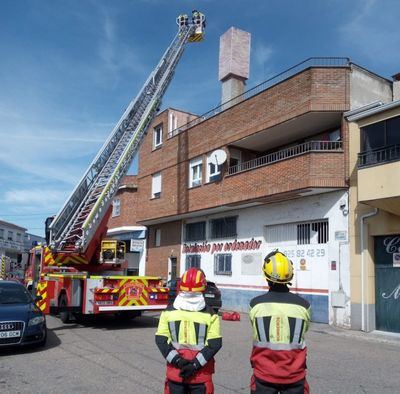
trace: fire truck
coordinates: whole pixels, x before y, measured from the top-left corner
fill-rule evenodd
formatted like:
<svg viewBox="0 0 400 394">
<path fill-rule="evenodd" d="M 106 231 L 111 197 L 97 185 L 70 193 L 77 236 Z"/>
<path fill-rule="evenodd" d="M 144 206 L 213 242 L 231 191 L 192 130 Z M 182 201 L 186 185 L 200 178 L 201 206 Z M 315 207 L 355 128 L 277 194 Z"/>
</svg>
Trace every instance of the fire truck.
<svg viewBox="0 0 400 394">
<path fill-rule="evenodd" d="M 108 221 L 112 210 L 112 201 L 121 181 L 126 174 L 143 138 L 160 107 L 162 98 L 170 82 L 187 43 L 203 41 L 205 18 L 203 14 L 195 12 L 190 19 L 184 13 L 177 18 L 178 32 L 137 95 L 130 103 L 108 138 L 57 215 L 46 220 L 46 245 L 35 247 L 31 250 L 25 275 L 25 283 L 39 299 L 38 306 L 45 313 L 58 314 L 63 322 L 68 322 L 72 316 L 95 314 L 112 313 L 131 318 L 140 315 L 142 311 L 165 309 L 168 299 L 168 289 L 162 286 L 161 278 L 148 276 L 128 276 L 125 255 L 125 244 L 118 240 L 106 238 Z"/>
</svg>

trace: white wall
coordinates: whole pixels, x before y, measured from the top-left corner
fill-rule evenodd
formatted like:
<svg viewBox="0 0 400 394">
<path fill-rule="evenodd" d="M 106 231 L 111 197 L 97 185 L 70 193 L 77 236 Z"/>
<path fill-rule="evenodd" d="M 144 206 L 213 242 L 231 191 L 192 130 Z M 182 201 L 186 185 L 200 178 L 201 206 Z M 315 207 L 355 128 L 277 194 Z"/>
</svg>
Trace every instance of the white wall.
<svg viewBox="0 0 400 394">
<path fill-rule="evenodd" d="M 348 240 L 348 222 L 346 212 L 348 205 L 347 192 L 340 191 L 306 197 L 281 203 L 271 204 L 238 210 L 227 213 L 205 217 L 200 217 L 190 220 L 194 222 L 220 217 L 238 215 L 237 224 L 237 241 L 249 241 L 253 239 L 262 242 L 258 250 L 223 251 L 220 253 L 232 253 L 232 276 L 214 275 L 214 261 L 213 244 L 231 242 L 235 239 L 212 240 L 208 239 L 207 244 L 211 246 L 210 251 L 201 253 L 201 266 L 209 280 L 214 281 L 222 288 L 235 288 L 247 290 L 266 289 L 266 283 L 262 275 L 261 269 L 264 257 L 275 248 L 287 252 L 295 267 L 295 276 L 292 284 L 294 288 L 298 288 L 300 293 L 308 294 L 306 289 L 310 289 L 309 294 L 319 295 L 329 295 L 329 305 L 331 305 L 331 293 L 342 290 L 342 294 L 346 301 L 341 308 L 334 308 L 330 307 L 329 316 L 330 323 L 346 326 L 349 322 L 350 308 L 350 293 Z M 266 226 L 310 221 L 329 218 L 329 243 L 323 244 L 297 245 L 296 236 L 292 241 L 282 242 L 272 242 L 266 239 Z M 243 267 L 247 267 L 247 263 L 241 263 L 244 256 L 250 267 L 252 258 L 256 260 L 252 275 L 241 274 Z M 185 254 L 182 247 L 181 263 L 181 274 L 184 270 Z M 300 259 L 305 259 L 305 271 L 300 268 Z M 336 270 L 331 269 L 331 261 L 336 261 Z M 335 239 L 335 232 L 336 237 L 346 235 L 346 240 Z"/>
</svg>

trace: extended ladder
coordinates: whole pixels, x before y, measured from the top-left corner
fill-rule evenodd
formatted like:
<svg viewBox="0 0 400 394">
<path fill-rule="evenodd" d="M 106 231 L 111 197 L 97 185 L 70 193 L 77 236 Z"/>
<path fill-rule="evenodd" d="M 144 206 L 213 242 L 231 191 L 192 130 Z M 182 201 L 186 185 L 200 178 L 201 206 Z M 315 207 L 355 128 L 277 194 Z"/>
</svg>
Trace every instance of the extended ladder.
<svg viewBox="0 0 400 394">
<path fill-rule="evenodd" d="M 50 231 L 50 247 L 55 252 L 75 252 L 84 253 L 109 207 L 122 179 L 126 174 L 144 136 L 161 105 L 161 100 L 173 76 L 174 71 L 182 55 L 185 45 L 189 41 L 200 41 L 203 33 L 204 23 L 200 25 L 198 20 L 189 21 L 186 15 L 178 17 L 179 31 L 136 97 L 129 105 L 107 140 L 66 202 L 49 227 Z"/>
</svg>

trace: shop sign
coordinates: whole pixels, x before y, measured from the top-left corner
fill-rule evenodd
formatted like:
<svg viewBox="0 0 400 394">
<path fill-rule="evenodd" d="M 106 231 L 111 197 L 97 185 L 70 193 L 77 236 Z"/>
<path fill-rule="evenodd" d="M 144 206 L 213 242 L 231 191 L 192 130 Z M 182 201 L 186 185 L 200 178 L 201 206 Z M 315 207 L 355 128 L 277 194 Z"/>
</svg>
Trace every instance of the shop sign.
<svg viewBox="0 0 400 394">
<path fill-rule="evenodd" d="M 347 231 L 335 231 L 335 240 L 338 241 L 346 241 L 347 239 Z"/>
<path fill-rule="evenodd" d="M 393 237 L 388 237 L 384 238 L 383 243 L 386 253 L 391 254 L 392 254 L 392 259 L 393 267 L 400 268 L 400 236 L 395 236 Z"/>
<path fill-rule="evenodd" d="M 238 241 L 236 238 L 234 241 L 230 241 L 219 243 L 209 243 L 206 241 L 200 244 L 196 243 L 192 244 L 183 244 L 182 253 L 210 253 L 227 252 L 242 251 L 257 250 L 261 248 L 262 241 L 258 241 L 253 238 L 251 240 L 243 241 Z"/>
<path fill-rule="evenodd" d="M 7 240 L 0 240 L 0 248 L 11 249 L 15 250 L 22 251 L 22 245 L 16 242 Z"/>
<path fill-rule="evenodd" d="M 130 242 L 130 251 L 133 252 L 142 252 L 144 248 L 144 240 L 131 239 Z"/>
</svg>

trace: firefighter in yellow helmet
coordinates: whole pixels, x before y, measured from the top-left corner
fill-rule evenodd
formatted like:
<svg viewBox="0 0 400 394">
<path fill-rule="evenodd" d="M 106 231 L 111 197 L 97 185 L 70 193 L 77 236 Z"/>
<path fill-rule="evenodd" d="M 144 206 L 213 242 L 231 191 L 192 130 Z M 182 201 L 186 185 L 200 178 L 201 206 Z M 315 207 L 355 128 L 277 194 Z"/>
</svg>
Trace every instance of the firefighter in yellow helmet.
<svg viewBox="0 0 400 394">
<path fill-rule="evenodd" d="M 307 300 L 289 291 L 288 285 L 293 277 L 293 264 L 282 252 L 276 250 L 264 257 L 263 272 L 269 286 L 268 292 L 251 300 L 250 305 L 250 318 L 253 330 L 253 347 L 250 361 L 253 369 L 253 375 L 251 381 L 251 393 L 289 393 L 293 394 L 308 393 L 309 389 L 306 379 L 306 360 L 307 350 L 304 339 L 304 335 L 308 328 L 310 320 L 310 305 Z"/>
<path fill-rule="evenodd" d="M 222 341 L 219 316 L 209 307 L 205 303 L 203 293 L 206 287 L 206 279 L 202 270 L 195 268 L 190 268 L 183 274 L 179 284 L 179 292 L 173 303 L 168 306 L 161 314 L 156 335 L 156 344 L 167 362 L 167 373 L 165 387 L 165 394 L 183 394 L 187 393 L 210 394 L 214 393 L 212 378 L 214 371 L 214 356 L 222 346 Z"/>
</svg>

